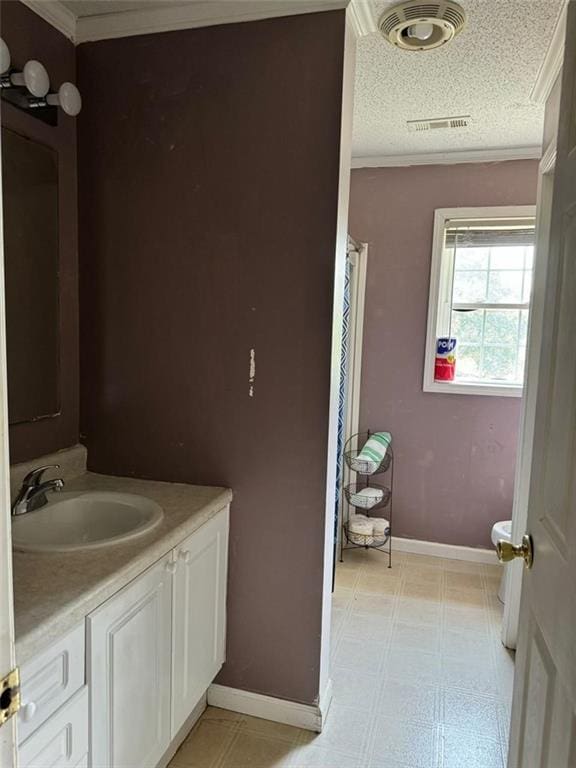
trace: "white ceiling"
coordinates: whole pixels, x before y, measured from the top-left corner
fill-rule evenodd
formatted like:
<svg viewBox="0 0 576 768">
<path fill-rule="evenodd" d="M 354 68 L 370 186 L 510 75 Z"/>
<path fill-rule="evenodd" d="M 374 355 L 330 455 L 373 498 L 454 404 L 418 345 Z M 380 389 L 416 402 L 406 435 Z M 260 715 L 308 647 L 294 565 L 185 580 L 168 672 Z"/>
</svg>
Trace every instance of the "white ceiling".
<svg viewBox="0 0 576 768">
<path fill-rule="evenodd" d="M 393 47 L 377 31 L 358 40 L 353 147 L 355 157 L 364 157 L 539 146 L 542 138 L 543 106 L 531 102 L 530 95 L 553 34 L 562 0 L 458 0 L 468 15 L 468 23 L 460 35 L 443 48 L 423 52 L 405 51 Z M 468 129 L 411 133 L 407 131 L 406 120 L 470 114 L 473 123 Z M 376 0 L 372 4 L 376 19 L 395 2 Z"/>
</svg>

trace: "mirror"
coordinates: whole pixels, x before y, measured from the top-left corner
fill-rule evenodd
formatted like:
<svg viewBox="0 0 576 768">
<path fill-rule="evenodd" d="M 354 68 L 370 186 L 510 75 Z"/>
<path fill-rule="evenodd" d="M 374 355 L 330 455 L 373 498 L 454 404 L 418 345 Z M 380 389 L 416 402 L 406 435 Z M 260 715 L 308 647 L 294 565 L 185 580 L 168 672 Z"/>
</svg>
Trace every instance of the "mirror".
<svg viewBox="0 0 576 768">
<path fill-rule="evenodd" d="M 9 424 L 33 421 L 58 414 L 60 409 L 59 340 L 59 245 L 58 222 L 58 157 L 54 150 L 2 127 L 2 144 L 3 216 L 5 260 L 8 391 Z"/>
</svg>

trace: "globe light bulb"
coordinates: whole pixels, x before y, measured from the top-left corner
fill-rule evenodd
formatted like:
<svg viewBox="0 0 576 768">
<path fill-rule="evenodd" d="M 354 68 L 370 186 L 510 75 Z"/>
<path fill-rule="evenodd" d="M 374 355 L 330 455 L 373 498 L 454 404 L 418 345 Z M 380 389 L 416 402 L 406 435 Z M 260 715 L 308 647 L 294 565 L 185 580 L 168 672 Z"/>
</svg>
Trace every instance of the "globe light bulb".
<svg viewBox="0 0 576 768">
<path fill-rule="evenodd" d="M 44 66 L 39 61 L 31 60 L 25 63 L 23 72 L 24 82 L 27 88 L 33 96 L 40 97 L 45 97 L 49 90 L 50 83 L 48 74 Z"/>
<path fill-rule="evenodd" d="M 0 74 L 6 73 L 10 68 L 11 58 L 9 49 L 7 45 L 4 40 L 0 37 Z"/>
<path fill-rule="evenodd" d="M 421 22 L 410 26 L 407 31 L 409 37 L 424 41 L 429 39 L 432 35 L 434 30 L 434 24 L 426 22 Z"/>
<path fill-rule="evenodd" d="M 49 90 L 50 85 L 48 73 L 45 68 L 39 61 L 33 60 L 29 60 L 25 65 L 22 72 L 15 72 L 10 75 L 10 81 L 15 86 L 25 86 L 32 95 L 38 98 L 44 98 Z"/>
<path fill-rule="evenodd" d="M 82 105 L 81 95 L 78 89 L 73 83 L 65 82 L 60 87 L 57 94 L 48 94 L 46 101 L 48 104 L 61 107 L 65 113 L 71 116 L 76 116 L 81 111 Z"/>
</svg>

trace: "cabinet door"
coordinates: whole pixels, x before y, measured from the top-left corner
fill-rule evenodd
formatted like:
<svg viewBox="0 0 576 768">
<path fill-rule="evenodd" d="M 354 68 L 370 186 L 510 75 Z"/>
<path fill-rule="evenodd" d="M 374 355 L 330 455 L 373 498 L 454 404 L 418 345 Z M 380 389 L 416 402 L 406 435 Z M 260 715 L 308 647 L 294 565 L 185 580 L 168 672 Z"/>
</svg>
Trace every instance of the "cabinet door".
<svg viewBox="0 0 576 768">
<path fill-rule="evenodd" d="M 173 565 L 167 556 L 110 599 L 88 617 L 88 641 L 89 677 L 91 697 L 91 766 L 95 768 L 154 768 L 170 743 L 171 574 Z"/>
<path fill-rule="evenodd" d="M 190 536 L 176 551 L 176 569 L 174 579 L 173 604 L 172 737 L 176 734 L 211 683 L 223 664 L 225 656 L 226 595 L 228 524 L 228 507 Z"/>
</svg>

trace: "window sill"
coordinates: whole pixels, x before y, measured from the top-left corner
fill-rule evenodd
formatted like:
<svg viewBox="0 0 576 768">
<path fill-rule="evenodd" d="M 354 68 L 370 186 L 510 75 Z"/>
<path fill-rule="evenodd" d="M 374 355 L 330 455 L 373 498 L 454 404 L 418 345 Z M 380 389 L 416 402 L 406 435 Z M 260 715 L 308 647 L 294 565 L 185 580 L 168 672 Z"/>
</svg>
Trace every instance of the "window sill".
<svg viewBox="0 0 576 768">
<path fill-rule="evenodd" d="M 448 394 L 470 395 L 479 396 L 514 397 L 517 398 L 522 397 L 524 388 L 513 385 L 497 384 L 490 384 L 451 382 L 441 382 L 433 381 L 431 382 L 425 382 L 423 388 L 424 392 Z"/>
</svg>

